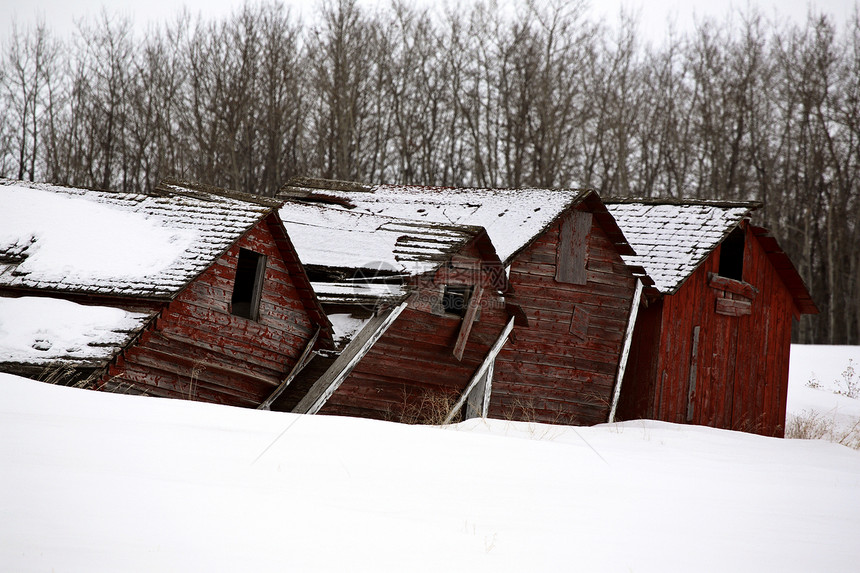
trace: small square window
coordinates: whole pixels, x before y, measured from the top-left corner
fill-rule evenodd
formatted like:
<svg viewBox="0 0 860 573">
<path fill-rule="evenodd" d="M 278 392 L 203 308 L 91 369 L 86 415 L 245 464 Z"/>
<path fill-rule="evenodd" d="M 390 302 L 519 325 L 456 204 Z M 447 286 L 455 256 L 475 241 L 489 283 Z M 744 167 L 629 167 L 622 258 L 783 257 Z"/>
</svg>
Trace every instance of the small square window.
<svg viewBox="0 0 860 573">
<path fill-rule="evenodd" d="M 465 315 L 471 288 L 464 285 L 446 285 L 443 293 L 442 302 L 443 310 L 447 313 L 456 315 L 461 317 Z"/>
<path fill-rule="evenodd" d="M 251 320 L 259 320 L 259 309 L 266 264 L 266 256 L 243 248 L 240 248 L 236 272 L 236 276 L 231 301 L 231 313 L 236 316 L 247 318 Z"/>
</svg>

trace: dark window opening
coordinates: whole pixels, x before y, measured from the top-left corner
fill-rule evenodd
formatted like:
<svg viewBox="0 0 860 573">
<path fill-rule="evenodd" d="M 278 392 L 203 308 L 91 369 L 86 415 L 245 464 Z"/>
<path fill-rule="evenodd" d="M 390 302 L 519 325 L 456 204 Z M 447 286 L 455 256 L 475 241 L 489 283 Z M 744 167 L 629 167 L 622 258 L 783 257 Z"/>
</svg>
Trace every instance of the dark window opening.
<svg viewBox="0 0 860 573">
<path fill-rule="evenodd" d="M 723 242 L 720 250 L 719 275 L 731 279 L 742 281 L 745 237 L 743 229 L 738 226 Z"/>
<path fill-rule="evenodd" d="M 463 285 L 446 285 L 444 291 L 442 301 L 443 310 L 447 313 L 457 315 L 461 317 L 465 315 L 468 304 L 469 295 L 471 290 L 470 287 Z"/>
<path fill-rule="evenodd" d="M 258 319 L 263 280 L 265 272 L 266 260 L 265 256 L 246 249 L 240 248 L 236 273 L 236 277 L 231 302 L 231 311 L 234 315 L 254 320 Z"/>
</svg>

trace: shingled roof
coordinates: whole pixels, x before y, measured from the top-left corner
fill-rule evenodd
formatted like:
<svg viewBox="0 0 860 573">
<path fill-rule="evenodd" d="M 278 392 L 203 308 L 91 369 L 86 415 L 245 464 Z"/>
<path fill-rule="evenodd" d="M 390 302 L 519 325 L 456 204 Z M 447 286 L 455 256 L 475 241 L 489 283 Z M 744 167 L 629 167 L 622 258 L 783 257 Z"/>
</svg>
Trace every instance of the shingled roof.
<svg viewBox="0 0 860 573">
<path fill-rule="evenodd" d="M 394 218 L 447 225 L 466 225 L 486 228 L 501 261 L 507 264 L 537 237 L 563 213 L 581 202 L 586 202 L 620 252 L 632 252 L 621 231 L 593 191 L 564 189 L 501 189 L 434 187 L 393 185 L 364 185 L 356 183 L 295 177 L 282 188 L 280 196 Z"/>
<path fill-rule="evenodd" d="M 606 204 L 636 251 L 636 255 L 623 256 L 626 263 L 632 266 L 642 266 L 655 283 L 654 287 L 662 294 L 673 294 L 719 244 L 745 219 L 762 204 L 756 202 L 740 202 L 629 198 L 607 200 Z M 751 229 L 792 296 L 800 313 L 817 314 L 818 310 L 803 280 L 788 256 L 766 229 L 750 225 Z"/>
<path fill-rule="evenodd" d="M 152 194 L 134 194 L 71 188 L 6 180 L 0 182 L 0 200 L 4 206 L 0 213 L 0 286 L 92 294 L 169 299 L 210 265 L 248 230 L 279 205 L 276 201 L 251 201 L 213 192 L 190 184 L 164 183 Z"/>
<path fill-rule="evenodd" d="M 684 201 L 639 199 L 605 200 L 607 208 L 618 223 L 636 253 L 622 257 L 629 266 L 642 266 L 654 282 L 654 286 L 661 294 L 673 294 L 725 237 L 757 208 L 761 205 L 753 202 Z"/>
</svg>

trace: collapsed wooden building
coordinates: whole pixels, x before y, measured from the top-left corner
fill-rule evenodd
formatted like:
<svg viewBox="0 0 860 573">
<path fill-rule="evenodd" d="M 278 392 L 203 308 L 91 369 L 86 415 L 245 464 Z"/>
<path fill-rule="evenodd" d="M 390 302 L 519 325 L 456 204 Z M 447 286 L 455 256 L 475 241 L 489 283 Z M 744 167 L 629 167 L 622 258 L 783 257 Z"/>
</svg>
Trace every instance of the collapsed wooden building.
<svg viewBox="0 0 860 573">
<path fill-rule="evenodd" d="M 633 313 L 642 284 L 650 282 L 640 267 L 626 264 L 621 256 L 634 253 L 617 224 L 596 193 L 589 191 L 534 189 L 465 189 L 383 185 L 368 186 L 346 182 L 304 179 L 291 181 L 283 188 L 281 197 L 347 216 L 391 218 L 412 221 L 411 225 L 475 225 L 485 228 L 507 272 L 508 289 L 500 293 L 510 314 L 518 317 L 511 334 L 489 365 L 489 375 L 481 390 L 483 413 L 492 417 L 577 424 L 593 424 L 607 421 L 624 366 L 625 348 L 629 345 Z M 397 376 L 398 369 L 416 350 L 405 340 L 387 351 L 398 355 L 398 361 L 373 364 L 377 376 Z M 422 362 L 411 381 L 432 380 L 446 363 L 430 361 Z M 332 241 L 360 254 L 361 245 L 332 237 Z M 338 301 L 327 297 L 326 286 L 314 283 L 326 303 L 334 304 Z M 494 315 L 495 333 L 509 317 Z M 301 232 L 290 225 L 290 215 L 281 213 L 294 237 Z M 302 241 L 296 244 L 301 258 L 308 262 Z M 326 236 L 322 228 L 311 248 Z M 340 411 L 348 412 L 345 395 Z M 483 349 L 491 342 L 492 336 L 484 341 Z M 451 341 L 450 331 L 441 338 Z M 460 378 L 467 379 L 468 367 Z"/>
<path fill-rule="evenodd" d="M 409 221 L 313 203 L 289 202 L 279 211 L 335 330 L 336 351 L 317 353 L 271 408 L 296 412 L 349 415 L 406 422 L 439 422 L 465 415 L 481 415 L 483 404 L 477 397 L 482 385 L 467 402 L 469 386 L 475 387 L 486 378 L 486 370 L 510 332 L 517 310 L 504 300 L 509 287 L 504 270 L 483 228 Z"/>
<path fill-rule="evenodd" d="M 792 323 L 801 315 L 819 312 L 793 264 L 766 229 L 750 224 L 750 214 L 759 204 L 706 201 L 633 199 L 607 203 L 609 208 L 637 253 L 624 256 L 628 263 L 644 267 L 655 284 L 647 289 L 636 323 L 629 360 L 620 395 L 617 416 L 618 420 L 646 418 L 748 431 L 773 436 L 783 436 L 786 409 L 789 357 Z"/>
<path fill-rule="evenodd" d="M 331 346 L 331 328 L 278 216 L 279 202 L 181 182 L 164 182 L 149 194 L 118 193 L 0 180 L 0 307 L 0 331 L 23 328 L 29 335 L 0 347 L 0 370 L 37 378 L 49 376 L 66 384 L 251 407 L 263 404 L 280 386 L 305 352 Z M 64 324 L 79 333 L 62 332 L 62 345 L 45 338 L 44 333 Z"/>
</svg>

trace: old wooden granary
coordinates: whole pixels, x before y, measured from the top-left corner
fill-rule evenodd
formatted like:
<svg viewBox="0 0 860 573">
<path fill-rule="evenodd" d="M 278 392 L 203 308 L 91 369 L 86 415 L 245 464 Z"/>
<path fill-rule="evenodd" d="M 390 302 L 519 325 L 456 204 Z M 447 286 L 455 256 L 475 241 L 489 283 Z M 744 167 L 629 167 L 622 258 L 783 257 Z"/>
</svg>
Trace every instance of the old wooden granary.
<svg viewBox="0 0 860 573">
<path fill-rule="evenodd" d="M 287 201 L 280 213 L 335 329 L 336 352 L 319 352 L 271 407 L 302 413 L 340 414 L 409 422 L 438 422 L 459 417 L 464 408 L 480 408 L 484 404 L 466 404 L 471 381 L 477 384 L 508 335 L 516 312 L 504 299 L 509 287 L 504 270 L 485 231 L 478 227 L 410 221 L 313 202 Z"/>
<path fill-rule="evenodd" d="M 0 305 L 0 330 L 22 327 L 35 339 L 20 339 L 17 348 L 0 346 L 0 369 L 35 377 L 50 376 L 83 386 L 252 407 L 258 407 L 275 392 L 305 352 L 331 345 L 331 328 L 278 216 L 279 201 L 235 195 L 225 191 L 186 183 L 165 182 L 149 194 L 130 194 L 3 181 L 0 192 Z M 61 320 L 69 320 L 61 345 L 39 334 L 51 331 Z M 69 330 L 79 329 L 80 337 L 68 339 Z"/>
<path fill-rule="evenodd" d="M 790 344 L 792 324 L 803 313 L 817 313 L 817 309 L 793 264 L 769 232 L 750 223 L 749 216 L 758 204 L 699 201 L 646 201 L 633 199 L 607 205 L 637 253 L 624 256 L 630 264 L 643 266 L 656 283 L 647 289 L 637 318 L 630 356 L 620 396 L 616 419 L 652 418 L 671 422 L 690 423 L 781 436 L 785 419 Z"/>
<path fill-rule="evenodd" d="M 490 374 L 481 394 L 486 403 L 483 413 L 493 417 L 550 422 L 586 424 L 606 422 L 624 366 L 625 349 L 631 339 L 633 302 L 643 282 L 650 282 L 640 267 L 629 267 L 621 257 L 634 252 L 596 193 L 589 191 L 534 189 L 468 189 L 383 185 L 367 186 L 344 182 L 303 179 L 290 182 L 282 191 L 283 196 L 329 206 L 347 212 L 396 217 L 416 222 L 481 226 L 486 229 L 509 276 L 509 289 L 505 294 L 506 307 L 519 313 L 511 335 L 490 365 Z M 420 376 L 434 376 L 431 362 Z"/>
</svg>

